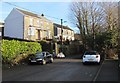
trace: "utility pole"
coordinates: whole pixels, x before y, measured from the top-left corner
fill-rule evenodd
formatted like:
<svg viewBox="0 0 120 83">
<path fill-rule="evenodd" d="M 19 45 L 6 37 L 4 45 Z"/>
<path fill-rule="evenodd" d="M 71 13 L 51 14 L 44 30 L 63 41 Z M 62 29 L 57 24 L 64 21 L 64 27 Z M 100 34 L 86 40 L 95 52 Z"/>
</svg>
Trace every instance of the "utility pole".
<svg viewBox="0 0 120 83">
<path fill-rule="evenodd" d="M 61 52 L 63 52 L 63 24 L 62 26 L 63 22 L 63 19 L 61 19 Z"/>
<path fill-rule="evenodd" d="M 94 24 L 94 22 L 92 26 L 93 30 L 93 50 L 95 50 L 95 33 Z"/>
</svg>

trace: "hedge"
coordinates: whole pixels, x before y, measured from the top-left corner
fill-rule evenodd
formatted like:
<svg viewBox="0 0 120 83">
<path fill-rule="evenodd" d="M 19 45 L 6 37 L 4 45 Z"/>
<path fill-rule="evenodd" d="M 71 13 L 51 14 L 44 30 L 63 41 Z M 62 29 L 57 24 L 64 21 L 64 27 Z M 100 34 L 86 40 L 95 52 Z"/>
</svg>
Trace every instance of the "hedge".
<svg viewBox="0 0 120 83">
<path fill-rule="evenodd" d="M 2 40 L 2 49 L 1 47 L 2 54 L 2 58 L 3 62 L 10 63 L 15 64 L 13 63 L 17 63 L 22 59 L 23 59 L 29 55 L 29 54 L 33 54 L 38 51 L 42 51 L 42 47 L 41 47 L 40 43 L 36 42 L 29 42 L 14 40 Z M 18 58 L 19 56 L 19 60 Z M 17 62 L 16 60 L 17 58 Z"/>
</svg>

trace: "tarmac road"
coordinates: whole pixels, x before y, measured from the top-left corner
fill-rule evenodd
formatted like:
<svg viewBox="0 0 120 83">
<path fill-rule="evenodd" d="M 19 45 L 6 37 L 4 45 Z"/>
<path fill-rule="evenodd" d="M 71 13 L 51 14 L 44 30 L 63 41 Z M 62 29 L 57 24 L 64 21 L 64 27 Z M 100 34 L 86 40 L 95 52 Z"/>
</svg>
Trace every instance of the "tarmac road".
<svg viewBox="0 0 120 83">
<path fill-rule="evenodd" d="M 4 81 L 118 81 L 118 71 L 117 60 L 107 60 L 102 63 L 101 64 L 101 65 L 92 64 L 84 65 L 82 64 L 82 60 L 80 59 L 70 58 L 66 58 L 68 59 L 55 59 L 53 63 L 52 64 L 40 65 L 27 65 L 27 64 L 15 67 L 8 69 L 3 69 L 2 74 L 3 78 L 1 79 Z"/>
</svg>

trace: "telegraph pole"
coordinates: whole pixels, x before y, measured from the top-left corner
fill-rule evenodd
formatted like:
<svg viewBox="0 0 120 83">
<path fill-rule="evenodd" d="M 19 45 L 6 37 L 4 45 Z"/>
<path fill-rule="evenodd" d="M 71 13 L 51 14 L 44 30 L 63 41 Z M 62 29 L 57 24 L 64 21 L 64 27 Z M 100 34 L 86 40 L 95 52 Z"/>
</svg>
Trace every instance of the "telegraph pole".
<svg viewBox="0 0 120 83">
<path fill-rule="evenodd" d="M 63 24 L 62 26 L 63 22 L 63 19 L 61 19 L 61 52 L 63 52 Z"/>
<path fill-rule="evenodd" d="M 93 34 L 93 50 L 95 50 L 95 34 L 94 23 L 92 24 Z"/>
</svg>

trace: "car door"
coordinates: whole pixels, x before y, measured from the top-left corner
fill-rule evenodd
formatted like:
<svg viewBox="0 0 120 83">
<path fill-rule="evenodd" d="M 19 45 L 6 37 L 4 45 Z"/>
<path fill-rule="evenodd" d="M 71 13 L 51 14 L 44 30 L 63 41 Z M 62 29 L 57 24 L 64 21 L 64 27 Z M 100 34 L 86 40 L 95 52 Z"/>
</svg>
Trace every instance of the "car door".
<svg viewBox="0 0 120 83">
<path fill-rule="evenodd" d="M 45 61 L 46 59 L 46 52 L 43 52 L 43 55 Z"/>
<path fill-rule="evenodd" d="M 50 57 L 49 55 L 51 54 L 48 52 L 46 52 L 46 59 L 48 63 L 50 59 Z"/>
</svg>

